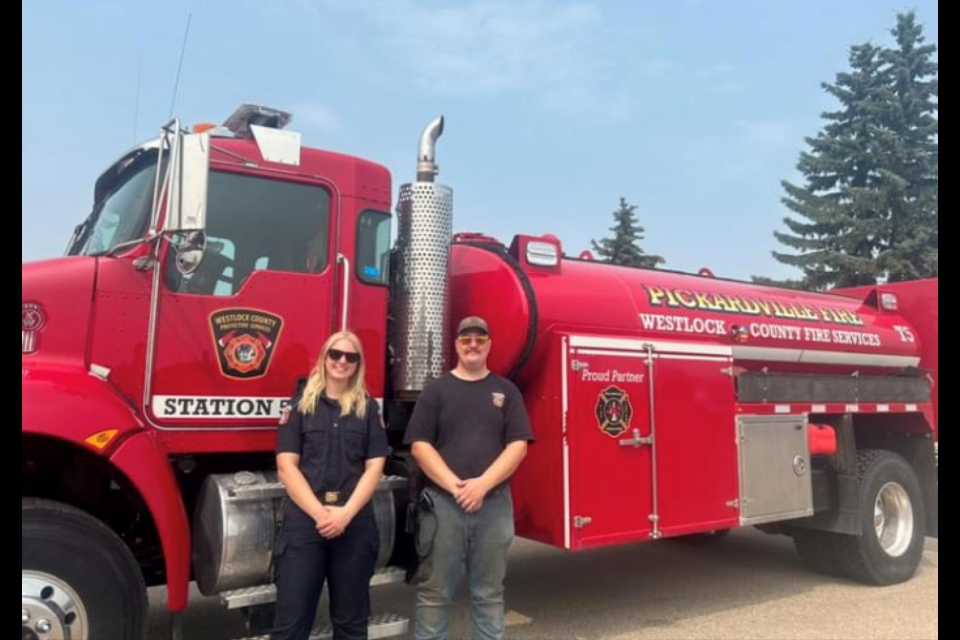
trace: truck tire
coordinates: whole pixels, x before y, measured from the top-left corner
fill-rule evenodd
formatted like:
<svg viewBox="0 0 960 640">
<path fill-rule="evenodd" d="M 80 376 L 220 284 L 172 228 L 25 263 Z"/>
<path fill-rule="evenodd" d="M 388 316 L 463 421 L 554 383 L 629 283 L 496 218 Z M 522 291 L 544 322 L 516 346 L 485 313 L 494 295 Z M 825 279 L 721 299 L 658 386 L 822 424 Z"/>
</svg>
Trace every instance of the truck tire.
<svg viewBox="0 0 960 640">
<path fill-rule="evenodd" d="M 141 571 L 131 552 L 119 537 L 102 523 L 83 512 L 63 504 L 22 497 L 22 639 L 33 640 L 48 637 L 69 637 L 73 640 L 140 640 L 144 639 L 147 611 L 147 594 Z"/>
<path fill-rule="evenodd" d="M 832 535 L 836 557 L 844 576 L 853 580 L 873 585 L 884 586 L 902 583 L 914 576 L 922 558 L 925 542 L 925 508 L 920 484 L 915 472 L 906 460 L 898 454 L 880 450 L 867 450 L 858 453 L 861 511 L 863 534 L 859 536 Z"/>
</svg>

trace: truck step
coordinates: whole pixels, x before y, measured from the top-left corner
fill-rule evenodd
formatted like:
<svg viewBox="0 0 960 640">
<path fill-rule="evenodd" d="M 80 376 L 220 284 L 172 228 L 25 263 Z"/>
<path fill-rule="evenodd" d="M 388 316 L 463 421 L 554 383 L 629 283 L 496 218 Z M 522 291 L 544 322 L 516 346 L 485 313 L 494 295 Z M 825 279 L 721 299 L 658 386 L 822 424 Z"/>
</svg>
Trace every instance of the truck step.
<svg viewBox="0 0 960 640">
<path fill-rule="evenodd" d="M 229 610 L 234 610 L 272 603 L 276 601 L 276 587 L 272 583 L 223 593 L 220 597 L 223 604 Z M 370 583 L 371 587 L 404 583 L 406 576 L 406 570 L 396 567 L 386 567 L 375 573 Z"/>
<path fill-rule="evenodd" d="M 276 601 L 276 586 L 272 584 L 268 584 L 226 592 L 220 594 L 221 601 L 227 610 L 237 610 L 272 603 Z"/>
<path fill-rule="evenodd" d="M 386 567 L 376 572 L 370 582 L 371 587 L 405 583 L 406 578 L 406 570 L 399 567 Z"/>
<path fill-rule="evenodd" d="M 400 636 L 408 633 L 410 629 L 410 619 L 391 614 L 380 614 L 371 617 L 368 629 L 368 640 L 380 640 Z M 316 630 L 310 635 L 310 640 L 333 640 L 333 630 L 331 626 L 323 629 Z M 270 640 L 267 635 L 236 639 L 238 640 Z"/>
<path fill-rule="evenodd" d="M 408 633 L 410 629 L 410 620 L 401 616 L 390 614 L 381 614 L 371 617 L 368 629 L 368 636 L 369 640 L 378 640 L 403 635 Z M 319 631 L 319 633 L 312 634 L 310 640 L 333 640 L 333 631 L 332 627 L 327 627 Z"/>
</svg>

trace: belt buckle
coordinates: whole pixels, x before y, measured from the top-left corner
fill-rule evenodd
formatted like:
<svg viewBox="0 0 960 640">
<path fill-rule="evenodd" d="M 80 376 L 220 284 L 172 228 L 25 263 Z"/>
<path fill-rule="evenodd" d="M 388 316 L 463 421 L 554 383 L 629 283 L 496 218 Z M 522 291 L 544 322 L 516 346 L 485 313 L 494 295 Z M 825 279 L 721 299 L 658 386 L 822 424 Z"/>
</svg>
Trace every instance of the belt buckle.
<svg viewBox="0 0 960 640">
<path fill-rule="evenodd" d="M 340 497 L 340 492 L 334 491 L 327 491 L 324 496 L 324 503 L 330 505 L 335 505 L 339 503 Z"/>
</svg>

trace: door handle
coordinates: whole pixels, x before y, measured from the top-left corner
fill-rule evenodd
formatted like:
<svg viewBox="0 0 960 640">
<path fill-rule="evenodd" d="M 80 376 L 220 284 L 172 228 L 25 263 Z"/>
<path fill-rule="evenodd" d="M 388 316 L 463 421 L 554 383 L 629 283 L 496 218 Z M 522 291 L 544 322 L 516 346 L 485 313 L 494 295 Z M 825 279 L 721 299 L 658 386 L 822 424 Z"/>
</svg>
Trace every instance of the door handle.
<svg viewBox="0 0 960 640">
<path fill-rule="evenodd" d="M 621 447 L 632 448 L 639 449 L 646 446 L 654 446 L 654 436 L 646 437 L 647 438 L 642 437 L 639 429 L 633 429 L 633 438 L 628 440 L 620 440 L 619 442 Z"/>
</svg>

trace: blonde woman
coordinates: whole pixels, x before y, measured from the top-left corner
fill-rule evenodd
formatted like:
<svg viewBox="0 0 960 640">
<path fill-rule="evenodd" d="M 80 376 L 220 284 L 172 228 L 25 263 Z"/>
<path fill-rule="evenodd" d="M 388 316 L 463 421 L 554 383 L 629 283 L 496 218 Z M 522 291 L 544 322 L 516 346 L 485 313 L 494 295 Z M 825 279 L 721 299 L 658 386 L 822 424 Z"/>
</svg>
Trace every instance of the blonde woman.
<svg viewBox="0 0 960 640">
<path fill-rule="evenodd" d="M 272 640 L 308 640 L 324 584 L 330 587 L 330 611 L 335 640 L 366 640 L 370 612 L 369 587 L 379 550 L 379 534 L 370 501 L 383 474 L 386 458 L 390 452 L 377 403 L 370 398 L 365 386 L 365 369 L 361 343 L 355 334 L 344 332 L 333 335 L 326 343 L 302 393 L 295 396 L 279 428 L 277 455 L 278 472 L 289 496 L 275 551 L 278 594 Z"/>
</svg>

